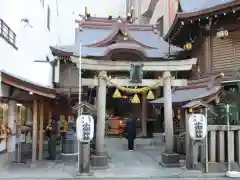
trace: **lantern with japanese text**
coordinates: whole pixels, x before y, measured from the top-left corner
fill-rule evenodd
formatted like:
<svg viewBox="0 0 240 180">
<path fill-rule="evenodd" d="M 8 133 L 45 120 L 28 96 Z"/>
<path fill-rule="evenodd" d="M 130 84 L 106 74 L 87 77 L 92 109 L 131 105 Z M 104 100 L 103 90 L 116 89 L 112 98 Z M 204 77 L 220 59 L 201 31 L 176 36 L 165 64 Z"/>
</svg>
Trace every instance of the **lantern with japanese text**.
<svg viewBox="0 0 240 180">
<path fill-rule="evenodd" d="M 82 115 L 78 116 L 76 124 L 77 134 L 77 139 L 82 142 L 88 142 L 92 140 L 94 135 L 94 120 L 92 116 L 90 115 Z"/>
<path fill-rule="evenodd" d="M 189 133 L 191 138 L 196 141 L 200 141 L 204 139 L 207 135 L 207 121 L 204 115 L 202 114 L 192 114 L 189 118 L 188 124 L 189 126 Z"/>
</svg>

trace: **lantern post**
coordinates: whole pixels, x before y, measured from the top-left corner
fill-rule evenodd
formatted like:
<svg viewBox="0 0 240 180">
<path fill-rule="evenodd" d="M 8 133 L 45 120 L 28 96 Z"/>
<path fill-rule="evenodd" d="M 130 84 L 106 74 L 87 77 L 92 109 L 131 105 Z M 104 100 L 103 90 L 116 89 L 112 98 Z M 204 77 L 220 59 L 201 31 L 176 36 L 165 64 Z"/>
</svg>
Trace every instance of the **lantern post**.
<svg viewBox="0 0 240 180">
<path fill-rule="evenodd" d="M 89 173 L 90 161 L 89 162 L 90 156 L 90 142 L 80 142 L 80 140 L 78 140 L 78 171 L 82 174 L 87 174 Z M 81 105 L 81 101 L 82 83 L 82 79 L 81 75 L 82 69 L 82 42 L 80 42 L 80 47 L 78 65 L 79 83 L 78 82 L 79 90 L 79 101 L 78 116 L 79 118 L 82 114 L 82 110 L 83 110 L 80 105 Z"/>
</svg>

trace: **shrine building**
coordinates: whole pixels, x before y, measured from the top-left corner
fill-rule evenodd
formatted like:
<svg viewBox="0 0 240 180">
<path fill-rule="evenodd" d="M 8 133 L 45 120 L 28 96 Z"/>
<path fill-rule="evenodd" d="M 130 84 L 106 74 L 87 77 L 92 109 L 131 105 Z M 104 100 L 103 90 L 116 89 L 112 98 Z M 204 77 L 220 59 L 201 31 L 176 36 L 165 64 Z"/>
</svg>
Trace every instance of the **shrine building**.
<svg viewBox="0 0 240 180">
<path fill-rule="evenodd" d="M 184 109 L 191 109 L 190 113 L 203 111 L 204 107 L 208 107 L 208 150 L 201 150 L 200 155 L 196 155 L 195 163 L 197 167 L 202 168 L 202 164 L 205 158 L 208 158 L 210 168 L 228 161 L 235 166 L 231 168 L 238 168 L 240 160 L 239 151 L 240 147 L 238 142 L 240 137 L 239 134 L 239 96 L 239 61 L 239 54 L 240 50 L 239 37 L 239 19 L 240 13 L 239 9 L 240 5 L 240 1 L 232 0 L 221 1 L 221 0 L 210 1 L 200 0 L 195 3 L 189 0 L 179 0 L 179 8 L 172 26 L 164 38 L 165 40 L 173 45 L 184 48 L 189 55 L 197 58 L 196 66 L 193 67 L 187 86 L 176 88 L 172 93 L 172 100 L 175 111 L 180 120 L 175 126 L 175 142 L 175 151 L 179 153 L 184 153 L 189 154 L 189 149 L 179 144 L 191 144 L 185 135 L 187 123 L 186 117 L 184 117 Z M 230 119 L 230 129 L 227 136 L 227 116 L 226 105 L 229 105 Z M 164 103 L 163 98 L 154 100 L 155 105 Z M 191 161 L 191 157 L 186 157 L 187 163 Z M 227 169 L 220 167 L 223 171 Z M 194 152 L 200 152 L 195 149 Z"/>
<path fill-rule="evenodd" d="M 78 103 L 78 71 L 77 62 L 70 58 L 72 56 L 79 56 L 80 52 L 80 45 L 82 46 L 81 50 L 82 62 L 82 84 L 83 88 L 82 99 L 93 104 L 94 99 L 96 96 L 96 89 L 91 87 L 95 86 L 88 78 L 93 78 L 97 75 L 99 71 L 104 70 L 108 71 L 107 75 L 113 78 L 128 79 L 131 62 L 149 65 L 149 67 L 143 65 L 143 79 L 157 79 L 161 76 L 167 62 L 172 60 L 172 63 L 181 64 L 182 61 L 177 62 L 178 60 L 187 58 L 182 49 L 172 46 L 171 46 L 160 37 L 156 28 L 152 25 L 135 25 L 131 23 L 126 19 L 118 18 L 99 18 L 90 16 L 86 19 L 76 22 L 79 26 L 76 30 L 75 38 L 76 40 L 74 45 L 51 47 L 53 54 L 58 57 L 56 77 L 59 73 L 59 83 L 55 84 L 55 88 L 62 102 L 67 101 L 69 103 L 60 103 L 60 104 L 68 106 L 60 108 L 66 111 L 60 113 L 68 116 L 72 114 L 66 114 L 72 111 L 67 104 L 70 103 L 72 105 Z M 112 99 L 112 95 L 115 90 L 115 87 L 109 87 L 107 91 L 107 109 L 113 113 L 116 112 L 116 115 L 126 116 L 131 108 L 128 102 L 130 97 L 126 97 L 126 93 L 121 99 Z M 147 113 L 147 108 L 143 109 L 146 105 L 142 105 L 141 110 L 139 105 L 133 105 L 132 112 L 141 119 L 149 115 L 151 120 L 151 113 Z M 156 96 L 162 96 L 162 90 L 157 90 Z M 178 77 L 184 77 L 184 73 L 178 72 Z M 190 66 L 185 70 L 191 70 L 191 62 L 188 61 Z M 123 67 L 117 65 L 118 62 L 124 65 Z M 157 62 L 158 67 L 154 66 L 154 62 Z M 177 72 L 177 69 L 174 69 L 174 76 Z M 151 84 L 149 80 L 145 85 Z M 151 110 L 151 105 L 148 109 Z"/>
</svg>

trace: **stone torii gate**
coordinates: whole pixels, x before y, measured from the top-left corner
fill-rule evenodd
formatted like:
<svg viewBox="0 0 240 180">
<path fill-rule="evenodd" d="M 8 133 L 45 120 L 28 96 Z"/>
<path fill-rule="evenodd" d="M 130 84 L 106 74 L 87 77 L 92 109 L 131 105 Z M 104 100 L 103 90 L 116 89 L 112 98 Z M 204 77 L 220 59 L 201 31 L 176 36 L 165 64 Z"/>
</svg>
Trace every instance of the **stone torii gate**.
<svg viewBox="0 0 240 180">
<path fill-rule="evenodd" d="M 193 65 L 195 65 L 197 60 L 196 58 L 183 60 L 162 61 L 138 62 L 129 62 L 117 61 L 101 60 L 101 61 L 90 59 L 81 59 L 82 64 L 77 63 L 80 61 L 77 57 L 71 57 L 72 61 L 76 63 L 79 68 L 89 70 L 99 71 L 99 77 L 96 79 L 82 78 L 81 85 L 84 86 L 98 86 L 97 95 L 97 124 L 96 147 L 97 155 L 92 159 L 93 165 L 98 166 L 105 166 L 107 162 L 107 158 L 105 154 L 104 147 L 105 128 L 106 102 L 106 92 L 107 86 L 113 86 L 112 83 L 108 84 L 107 80 L 101 77 L 107 77 L 107 71 L 129 71 L 132 64 L 139 64 L 143 65 L 143 71 L 164 71 L 162 79 L 143 79 L 142 83 L 136 84 L 130 83 L 130 79 L 112 79 L 112 81 L 120 86 L 147 86 L 151 84 L 156 83 L 160 86 L 164 86 L 164 114 L 165 128 L 166 150 L 162 158 L 163 164 L 167 166 L 179 165 L 179 158 L 178 154 L 175 154 L 173 149 L 174 145 L 173 126 L 173 121 L 172 117 L 173 113 L 172 108 L 172 86 L 187 86 L 187 80 L 183 79 L 174 79 L 171 75 L 171 71 L 184 71 L 191 70 Z"/>
</svg>

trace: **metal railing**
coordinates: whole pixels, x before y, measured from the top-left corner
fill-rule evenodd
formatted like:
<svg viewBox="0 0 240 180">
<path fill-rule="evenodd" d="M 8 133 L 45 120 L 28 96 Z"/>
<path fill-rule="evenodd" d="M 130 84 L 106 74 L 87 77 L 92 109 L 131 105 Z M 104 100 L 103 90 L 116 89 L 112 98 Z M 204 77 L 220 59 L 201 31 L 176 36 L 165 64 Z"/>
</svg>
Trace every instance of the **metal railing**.
<svg viewBox="0 0 240 180">
<path fill-rule="evenodd" d="M 12 29 L 1 19 L 0 20 L 0 37 L 2 38 L 9 44 L 14 48 L 17 49 L 16 44 L 16 35 Z"/>
</svg>

